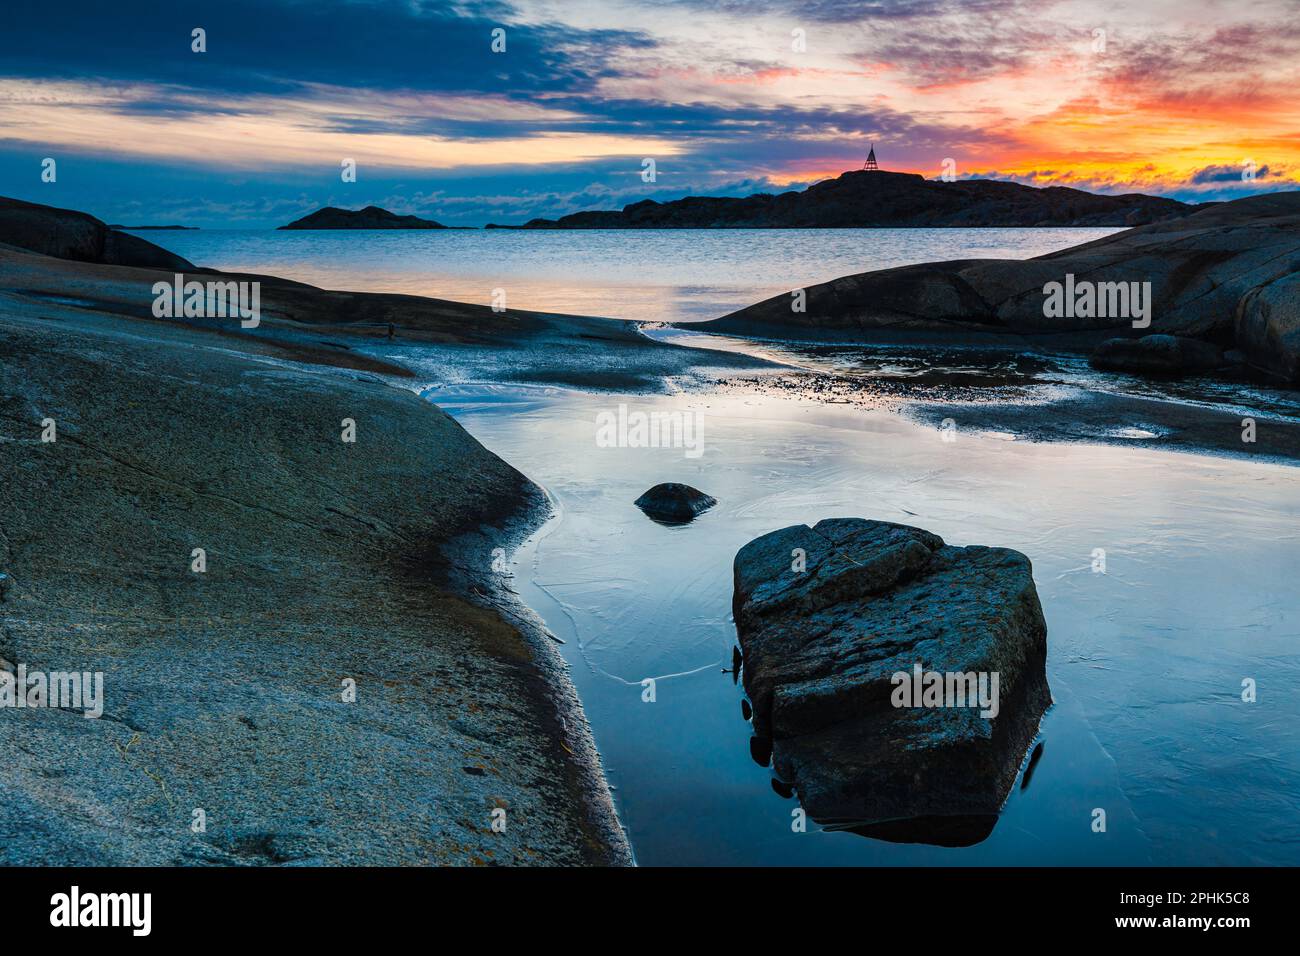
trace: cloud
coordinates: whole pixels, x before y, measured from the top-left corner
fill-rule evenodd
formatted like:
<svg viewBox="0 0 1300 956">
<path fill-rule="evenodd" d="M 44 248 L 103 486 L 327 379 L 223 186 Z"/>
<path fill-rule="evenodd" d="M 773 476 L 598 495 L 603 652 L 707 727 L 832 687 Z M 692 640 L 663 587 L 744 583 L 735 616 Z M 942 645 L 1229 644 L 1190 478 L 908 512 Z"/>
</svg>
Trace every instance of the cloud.
<svg viewBox="0 0 1300 956">
<path fill-rule="evenodd" d="M 0 82 L 0 101 L 11 124 L 0 131 L 0 139 L 86 153 L 117 154 L 235 169 L 337 167 L 345 157 L 370 168 L 427 170 L 508 165 L 519 167 L 571 163 L 616 156 L 676 155 L 679 145 L 664 138 L 547 129 L 548 112 L 540 107 L 462 97 L 406 94 L 381 99 L 319 86 L 307 97 L 253 95 L 229 98 L 198 110 L 199 92 L 175 87 L 25 81 Z M 419 118 L 432 113 L 470 121 L 489 118 L 494 128 L 513 121 L 527 128 L 511 134 L 453 137 L 434 134 Z M 554 122 L 569 122 L 575 115 L 555 109 Z"/>
<path fill-rule="evenodd" d="M 1237 183 L 1248 182 L 1247 174 L 1253 174 L 1255 181 L 1266 180 L 1270 174 L 1270 168 L 1266 165 L 1249 171 L 1244 164 L 1240 166 L 1214 165 L 1204 167 L 1194 172 L 1187 180 L 1190 185 L 1200 185 L 1226 183 Z"/>
<path fill-rule="evenodd" d="M 1252 156 L 1266 172 L 1252 188 L 1294 187 L 1300 164 L 1300 28 L 1292 0 L 1257 0 L 1248 6 L 1200 0 L 1008 0 L 685 0 L 652 4 L 630 0 L 199 0 L 180 10 L 141 0 L 61 3 L 57 30 L 38 4 L 11 4 L 0 38 L 0 139 L 24 178 L 34 156 L 77 157 L 78 187 L 118 204 L 149 195 L 161 204 L 186 201 L 178 192 L 216 182 L 209 209 L 269 216 L 229 198 L 230 183 L 287 202 L 333 195 L 341 158 L 358 159 L 362 185 L 377 198 L 417 194 L 467 217 L 548 215 L 686 191 L 723 193 L 746 181 L 778 188 L 859 167 L 870 142 L 885 167 L 935 176 L 946 157 L 963 170 L 994 170 L 1024 182 L 1195 196 L 1247 189 L 1226 174 Z M 659 161 L 660 182 L 647 192 L 637 173 L 647 155 Z M 208 53 L 190 52 L 190 29 L 207 29 Z M 491 52 L 491 29 L 506 29 L 507 52 Z M 1104 49 L 1094 48 L 1093 30 L 1104 30 Z"/>
<path fill-rule="evenodd" d="M 1046 169 L 1042 170 L 1014 171 L 990 169 L 970 172 L 968 177 L 1007 180 L 1033 186 L 1066 186 L 1091 192 L 1115 195 L 1130 193 L 1143 193 L 1161 195 L 1189 202 L 1224 201 L 1260 193 L 1296 189 L 1300 184 L 1295 173 L 1263 166 L 1256 169 L 1253 179 L 1243 178 L 1243 165 L 1212 165 L 1183 174 L 1170 174 L 1151 163 L 1133 170 L 1130 174 L 1077 173 L 1071 170 Z"/>
<path fill-rule="evenodd" d="M 407 0 L 339 0 L 307 3 L 293 0 L 192 0 L 180 7 L 146 0 L 60 0 L 56 29 L 49 8 L 33 3 L 9 4 L 0 36 L 0 61 L 11 75 L 81 78 L 94 77 L 198 86 L 226 93 L 281 93 L 305 82 L 375 89 L 424 88 L 451 92 L 576 91 L 588 87 L 605 62 L 601 52 L 616 43 L 633 48 L 643 39 L 615 29 L 578 32 L 552 24 L 513 25 L 511 8 L 503 4 L 454 4 Z M 196 26 L 206 30 L 207 52 L 191 51 L 191 32 Z M 506 28 L 506 52 L 493 53 L 491 30 Z"/>
</svg>

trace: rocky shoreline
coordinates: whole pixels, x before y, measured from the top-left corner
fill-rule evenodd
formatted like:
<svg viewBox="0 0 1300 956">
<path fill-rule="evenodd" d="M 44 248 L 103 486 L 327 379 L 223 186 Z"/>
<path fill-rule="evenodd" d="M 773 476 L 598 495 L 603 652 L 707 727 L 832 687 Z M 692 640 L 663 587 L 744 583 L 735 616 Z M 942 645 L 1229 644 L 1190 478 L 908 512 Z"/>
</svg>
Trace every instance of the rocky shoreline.
<svg viewBox="0 0 1300 956">
<path fill-rule="evenodd" d="M 155 319 L 148 315 L 149 287 L 166 274 L 117 264 L 75 262 L 21 251 L 0 247 L 0 571 L 0 656 L 13 665 L 103 673 L 105 712 L 97 721 L 63 709 L 0 710 L 0 739 L 9 758 L 0 770 L 0 863 L 29 865 L 628 864 L 631 860 L 581 707 L 543 626 L 510 592 L 503 557 L 548 514 L 542 491 L 401 383 L 410 372 L 333 346 L 304 323 L 274 318 L 257 332 Z M 276 307 L 318 308 L 330 294 L 281 281 L 271 294 Z"/>
<path fill-rule="evenodd" d="M 28 864 L 624 864 L 632 862 L 580 703 L 544 625 L 510 590 L 505 559 L 549 511 L 544 493 L 410 388 L 420 382 L 486 381 L 625 391 L 663 390 L 669 381 L 765 388 L 796 370 L 754 355 L 655 341 L 629 322 L 488 308 L 409 296 L 328 291 L 275 277 L 226 274 L 195 267 L 137 238 L 122 246 L 99 220 L 69 211 L 0 203 L 0 589 L 0 657 L 9 662 L 104 672 L 107 704 L 100 721 L 61 711 L 0 711 L 0 741 L 16 757 L 0 769 L 1 862 Z M 1009 421 L 1034 439 L 1104 441 L 1113 424 L 1174 414 L 1179 446 L 1195 451 L 1241 443 L 1240 422 L 1192 405 L 1106 395 L 1085 406 L 974 402 L 964 407 L 960 426 L 998 429 Z M 261 283 L 262 317 L 253 329 L 226 318 L 155 318 L 150 289 L 176 272 Z M 1300 426 L 1287 421 L 1268 433 L 1267 452 L 1300 461 Z M 851 807 L 827 816 L 888 821 L 900 807 Z M 826 400 L 820 375 L 803 370 L 795 387 Z M 912 405 L 921 420 L 952 417 L 940 401 Z M 1000 762 L 1025 742 L 1018 729 L 994 756 Z M 984 817 L 995 800 L 985 794 L 964 809 Z M 940 396 L 960 393 L 951 381 L 938 383 Z"/>
<path fill-rule="evenodd" d="M 693 328 L 697 331 L 802 341 L 873 342 L 884 336 L 915 338 L 939 336 L 958 342 L 1065 348 L 1087 353 L 1101 346 L 1101 361 L 1141 374 L 1222 371 L 1229 375 L 1252 374 L 1287 386 L 1300 383 L 1300 191 L 1256 196 L 1203 208 L 1184 217 L 1143 226 L 1030 260 L 964 260 L 920 264 L 848 276 L 772 298 Z M 1171 337 L 1191 339 L 1190 348 L 1168 347 Z"/>
<path fill-rule="evenodd" d="M 751 343 L 775 361 L 788 354 L 792 367 L 730 376 L 716 386 L 725 393 L 775 395 L 797 400 L 889 411 L 951 435 L 994 432 L 1020 441 L 1103 444 L 1288 463 L 1300 462 L 1300 400 L 1285 390 L 1234 391 L 1235 384 L 1202 377 L 1176 381 L 1130 382 L 1120 376 L 1098 374 L 1090 387 L 1077 384 L 1079 358 L 1050 350 L 953 347 L 934 343 L 910 345 L 902 356 L 894 344 L 882 348 L 830 346 L 816 343 L 780 343 L 770 340 Z M 855 363 L 846 367 L 845 352 L 853 355 Z"/>
</svg>

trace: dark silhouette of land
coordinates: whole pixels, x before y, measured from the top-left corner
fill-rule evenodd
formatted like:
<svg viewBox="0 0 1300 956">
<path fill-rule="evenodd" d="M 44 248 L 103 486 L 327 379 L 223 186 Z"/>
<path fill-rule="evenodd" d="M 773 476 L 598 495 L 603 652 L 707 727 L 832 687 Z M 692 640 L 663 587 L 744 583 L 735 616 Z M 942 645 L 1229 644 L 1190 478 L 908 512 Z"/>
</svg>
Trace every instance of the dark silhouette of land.
<svg viewBox="0 0 1300 956">
<path fill-rule="evenodd" d="M 554 220 L 535 218 L 521 227 L 488 226 L 494 228 L 559 229 L 749 228 L 942 227 L 1135 226 L 1179 217 L 1199 208 L 1171 199 L 1135 194 L 1115 196 L 1099 195 L 1067 187 L 1037 188 L 1010 182 L 974 179 L 948 182 L 926 179 L 922 175 L 873 170 L 850 171 L 802 190 L 777 194 L 761 193 L 742 198 L 693 197 L 662 203 L 647 199 L 624 207 L 621 211 L 583 211 Z"/>
<path fill-rule="evenodd" d="M 448 228 L 440 223 L 412 215 L 401 216 L 379 207 L 371 205 L 355 211 L 329 206 L 278 228 L 284 230 L 349 229 L 363 230 L 386 229 L 430 230 Z"/>
</svg>

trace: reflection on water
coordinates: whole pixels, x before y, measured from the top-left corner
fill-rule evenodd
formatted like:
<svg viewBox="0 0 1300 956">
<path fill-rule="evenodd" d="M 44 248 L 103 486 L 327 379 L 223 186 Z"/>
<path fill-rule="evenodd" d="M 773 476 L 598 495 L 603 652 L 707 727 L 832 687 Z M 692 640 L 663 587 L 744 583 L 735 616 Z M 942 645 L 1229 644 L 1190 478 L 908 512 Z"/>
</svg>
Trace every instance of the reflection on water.
<svg viewBox="0 0 1300 956">
<path fill-rule="evenodd" d="M 516 557 L 514 588 L 560 638 L 638 857 L 644 864 L 1300 864 L 1300 693 L 1298 470 L 1284 466 L 1106 446 L 1036 444 L 963 433 L 954 442 L 891 414 L 783 398 L 741 395 L 591 396 L 546 389 L 469 387 L 429 395 L 493 450 L 551 491 L 559 513 Z M 753 759 L 742 690 L 733 675 L 732 561 L 738 548 L 766 531 L 834 516 L 860 516 L 918 525 L 955 543 L 1014 547 L 1030 556 L 1048 625 L 1048 676 L 1056 702 L 1043 719 L 1039 743 L 990 833 L 940 846 L 810 826 L 805 834 L 791 829 L 797 801 Z M 672 449 L 596 448 L 595 419 L 621 402 L 648 410 L 702 413 L 705 454 L 693 460 Z M 632 502 L 660 481 L 684 481 L 719 500 L 689 526 L 667 527 L 647 520 Z M 1242 681 L 1258 682 L 1258 703 L 1241 701 Z M 1092 570 L 1097 549 L 1105 550 L 1105 574 Z M 1105 812 L 1106 832 L 1093 832 L 1098 809 Z"/>
<path fill-rule="evenodd" d="M 1024 350 L 983 345 L 941 346 L 914 343 L 859 345 L 835 345 L 749 340 L 652 325 L 641 328 L 643 334 L 659 342 L 742 353 L 841 379 L 857 401 L 890 406 L 888 399 L 904 396 L 913 401 L 1013 402 L 1039 404 L 1087 392 L 1167 400 L 1258 418 L 1292 421 L 1300 417 L 1300 391 L 1214 377 L 1189 377 L 1185 379 L 1150 378 L 1092 370 L 1085 355 L 1043 350 L 1038 344 L 1026 343 Z M 1151 438 L 1158 431 L 1129 436 Z"/>
<path fill-rule="evenodd" d="M 915 844 L 920 843 L 949 848 L 971 847 L 981 843 L 991 835 L 998 821 L 998 816 L 990 814 L 975 815 L 933 816 L 863 825 L 827 826 L 827 831 L 849 833 L 866 838 L 897 843 Z"/>
<path fill-rule="evenodd" d="M 150 231 L 144 237 L 204 267 L 277 275 L 333 289 L 406 293 L 477 303 L 489 303 L 494 289 L 505 289 L 509 308 L 589 315 L 610 315 L 611 303 L 617 303 L 615 317 L 638 320 L 690 321 L 714 318 L 773 295 L 858 272 L 922 262 L 961 258 L 1029 258 L 1112 234 L 1115 228 L 1003 228 L 989 229 L 593 230 L 571 231 L 454 230 L 444 231 L 325 230 L 317 231 L 236 230 Z"/>
</svg>

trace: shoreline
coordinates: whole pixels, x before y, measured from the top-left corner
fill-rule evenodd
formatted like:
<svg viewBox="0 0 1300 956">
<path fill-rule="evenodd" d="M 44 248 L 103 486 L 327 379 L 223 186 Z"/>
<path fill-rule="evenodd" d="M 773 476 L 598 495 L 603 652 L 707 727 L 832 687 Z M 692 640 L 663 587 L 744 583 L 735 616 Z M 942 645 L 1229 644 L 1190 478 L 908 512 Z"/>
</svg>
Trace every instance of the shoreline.
<svg viewBox="0 0 1300 956">
<path fill-rule="evenodd" d="M 1019 441 L 1096 444 L 1244 460 L 1256 460 L 1294 466 L 1300 465 L 1300 423 L 1274 413 L 1248 415 L 1254 422 L 1254 442 L 1243 442 L 1243 418 L 1225 410 L 1173 398 L 1133 396 L 1082 389 L 1077 394 L 1044 401 L 993 400 L 961 401 L 891 396 L 883 400 L 878 392 L 842 376 L 806 371 L 782 377 L 733 379 L 719 383 L 725 388 L 789 396 L 834 404 L 855 404 L 867 409 L 885 407 L 901 417 L 930 428 L 1007 434 Z M 827 398 L 828 393 L 844 397 Z"/>
<path fill-rule="evenodd" d="M 302 362 L 314 337 L 294 330 L 269 339 L 137 318 L 120 306 L 155 277 L 146 270 L 73 264 L 0 251 L 0 256 L 73 278 L 61 301 L 29 288 L 0 290 L 0 339 L 17 405 L 4 410 L 7 454 L 0 563 L 7 576 L 1 619 L 5 659 L 107 670 L 108 718 L 66 725 L 56 712 L 0 713 L 0 734 L 21 757 L 0 776 L 3 830 L 30 835 L 6 844 L 5 862 L 89 864 L 632 863 L 580 704 L 539 621 L 495 578 L 478 542 L 513 548 L 544 519 L 545 494 L 405 384 L 401 370 L 346 353 L 330 366 Z M 337 420 L 353 413 L 371 449 L 339 470 Z M 341 704 L 319 671 L 357 675 L 358 705 Z M 167 823 L 188 804 L 211 814 L 209 836 L 192 839 L 185 820 Z M 59 421 L 59 440 L 46 447 L 21 433 L 40 424 L 39 411 Z M 203 539 L 212 563 L 203 579 L 186 568 L 188 546 Z M 512 814 L 506 833 L 493 833 L 485 811 L 496 804 Z M 73 796 L 101 825 L 67 814 Z M 46 452 L 71 456 L 51 472 Z M 6 285 L 32 277 L 7 269 Z M 326 779 L 354 780 L 339 793 Z"/>
<path fill-rule="evenodd" d="M 1265 381 L 1236 382 L 1144 379 L 1087 370 L 1088 382 L 1073 382 L 1066 361 L 1079 355 L 1021 340 L 968 342 L 954 335 L 929 334 L 911 342 L 888 338 L 869 343 L 746 338 L 698 333 L 680 324 L 666 328 L 665 341 L 683 342 L 675 333 L 716 340 L 712 345 L 787 365 L 785 369 L 720 380 L 719 386 L 785 394 L 808 399 L 886 409 L 927 426 L 938 427 L 949 418 L 960 428 L 1011 433 L 1019 440 L 1050 442 L 1087 442 L 1300 465 L 1300 420 L 1288 417 L 1285 403 L 1300 403 L 1300 393 Z M 1236 398 L 1229 408 L 1223 392 L 1238 384 L 1273 402 L 1278 408 L 1250 409 L 1253 397 Z M 1242 442 L 1243 416 L 1255 418 L 1255 442 Z M 877 366 L 877 375 L 848 363 L 847 355 L 861 366 Z"/>
<path fill-rule="evenodd" d="M 959 436 L 954 446 L 899 415 L 738 392 L 724 398 L 693 390 L 647 400 L 647 408 L 700 411 L 710 440 L 702 466 L 673 455 L 610 450 L 588 465 L 565 465 L 588 447 L 592 416 L 629 397 L 563 390 L 466 386 L 440 398 L 473 434 L 556 493 L 564 519 L 538 533 L 520 556 L 513 587 L 558 635 L 592 726 L 639 861 L 648 866 L 860 862 L 918 863 L 911 850 L 847 840 L 823 852 L 794 842 L 772 850 L 790 794 L 771 794 L 767 773 L 751 758 L 740 698 L 729 674 L 731 571 L 735 550 L 757 535 L 816 515 L 858 515 L 934 529 L 960 546 L 997 540 L 1032 557 L 1046 613 L 1059 634 L 1054 667 L 1085 699 L 1099 700 L 1121 666 L 1124 673 L 1162 675 L 1164 649 L 1178 654 L 1189 642 L 1231 655 L 1222 620 L 1202 631 L 1190 619 L 1163 633 L 1151 625 L 1214 565 L 1216 504 L 1270 501 L 1293 485 L 1294 468 L 1130 449 L 1005 441 L 995 436 Z M 999 826 L 999 837 L 971 855 L 976 865 L 1011 863 L 1007 830 L 1053 818 L 1041 801 L 1068 752 L 1104 762 L 1107 746 L 1090 735 L 1088 717 L 1075 712 L 1048 725 L 1048 753 L 1029 804 L 1021 800 Z M 665 529 L 637 513 L 631 502 L 638 491 L 660 479 L 683 479 L 717 497 L 721 504 L 684 528 Z M 1243 543 L 1258 535 L 1266 565 L 1282 569 L 1291 550 L 1278 511 L 1259 512 L 1271 516 L 1241 529 Z M 709 841 L 709 823 L 682 824 L 687 834 L 667 823 L 683 807 L 732 808 L 739 822 Z M 1095 847 L 1084 829 L 1071 851 L 1092 863 L 1115 850 Z M 1175 709 L 1181 699 L 1171 681 L 1142 701 Z M 636 685 L 645 675 L 658 678 L 658 702 L 648 709 Z M 1109 577 L 1088 566 L 1090 550 L 1101 545 L 1111 554 Z M 1144 603 L 1144 587 L 1165 595 L 1155 610 Z M 1233 640 L 1249 638 L 1249 624 L 1236 620 Z M 1107 610 L 1094 625 L 1090 607 L 1100 599 Z M 1200 719 L 1213 717 L 1213 704 L 1199 699 Z M 1112 800 L 1120 800 L 1124 785 L 1111 781 Z M 1256 621 L 1277 642 L 1285 636 Z M 667 783 L 658 768 L 674 767 Z"/>
<path fill-rule="evenodd" d="M 494 314 L 487 308 L 408 296 L 326 291 L 287 280 L 196 270 L 200 274 L 266 280 L 267 315 L 256 334 L 233 331 L 210 321 L 159 321 L 147 315 L 148 289 L 159 270 L 58 260 L 0 246 L 0 264 L 7 267 L 0 290 L 0 332 L 62 343 L 71 335 L 94 343 L 92 354 L 112 339 L 156 379 L 188 373 L 212 363 L 232 362 L 265 381 L 296 381 L 285 395 L 356 390 L 406 406 L 397 420 L 412 430 L 431 427 L 414 403 L 435 423 L 450 416 L 410 387 L 416 380 L 477 381 L 566 387 L 582 391 L 669 392 L 676 383 L 692 389 L 759 388 L 754 382 L 798 374 L 806 397 L 827 400 L 811 386 L 822 370 L 787 366 L 779 355 L 737 354 L 719 337 L 712 348 L 656 341 L 635 322 L 530 312 Z M 546 492 L 465 434 L 478 451 L 514 475 L 514 492 L 484 504 L 469 528 L 399 555 L 372 589 L 433 582 L 453 601 L 439 605 L 442 612 L 499 649 L 504 635 L 529 649 L 513 666 L 529 710 L 527 740 L 510 745 L 521 762 L 526 752 L 560 770 L 556 779 L 566 796 L 550 809 L 583 834 L 566 846 L 547 844 L 554 856 L 513 862 L 634 863 L 633 850 L 623 831 L 581 701 L 541 618 L 510 586 L 510 578 L 488 572 L 488 545 L 504 546 L 508 557 L 544 525 L 551 507 Z M 335 856 L 310 839 L 285 848 L 256 831 L 217 847 L 210 856 L 184 860 L 197 863 L 372 862 Z M 1049 441 L 1101 441 L 1105 438 L 1044 427 L 1056 406 L 997 401 L 963 408 L 981 410 L 988 430 L 1020 413 L 1026 437 Z M 1143 399 L 1180 412 L 1190 433 L 1181 450 L 1215 454 L 1204 409 L 1172 399 Z M 424 520 L 404 494 L 390 507 L 359 523 L 382 535 L 392 521 Z M 38 763 L 16 778 L 0 779 L 0 791 L 42 796 L 31 788 L 43 775 Z M 398 317 L 400 337 L 392 342 L 375 330 L 379 316 Z M 1300 425 L 1289 424 L 1286 463 L 1300 461 Z M 912 401 L 902 414 L 936 415 L 953 405 Z M 155 353 L 169 351 L 186 359 L 176 367 L 160 364 Z M 472 681 L 462 687 L 476 708 L 484 688 Z M 16 659 L 8 627 L 1 656 Z M 351 508 L 338 512 L 352 530 L 359 519 Z M 406 625 L 410 595 L 403 595 L 398 619 Z M 224 456 L 237 457 L 234 439 L 221 445 Z M 150 724 L 129 717 L 123 727 L 134 730 Z M 399 485 L 428 465 L 422 459 Z M 1089 418 L 1079 406 L 1072 421 Z M 132 861 L 128 839 L 121 859 Z M 0 556 L 10 571 L 9 547 Z M 116 746 L 133 747 L 130 734 Z M 471 854 L 459 862 L 487 861 Z M 1096 412 L 1099 394 L 1087 396 Z M 65 626 L 78 626 L 69 611 Z"/>
<path fill-rule="evenodd" d="M 468 557 L 480 558 L 493 542 L 480 531 L 469 531 L 446 543 L 441 550 L 448 561 L 444 569 L 449 585 L 475 604 L 492 610 L 509 623 L 531 646 L 539 689 L 538 698 L 550 704 L 555 711 L 547 716 L 545 735 L 557 752 L 561 747 L 574 759 L 562 762 L 569 772 L 566 781 L 583 813 L 593 846 L 608 865 L 636 865 L 634 851 L 621 822 L 586 713 L 564 661 L 554 643 L 560 639 L 549 630 L 538 613 L 525 603 L 512 586 L 513 574 L 472 574 Z M 514 564 L 524 544 L 557 517 L 553 497 L 545 487 L 528 478 L 532 492 L 517 510 L 501 522 L 507 563 Z"/>
</svg>

